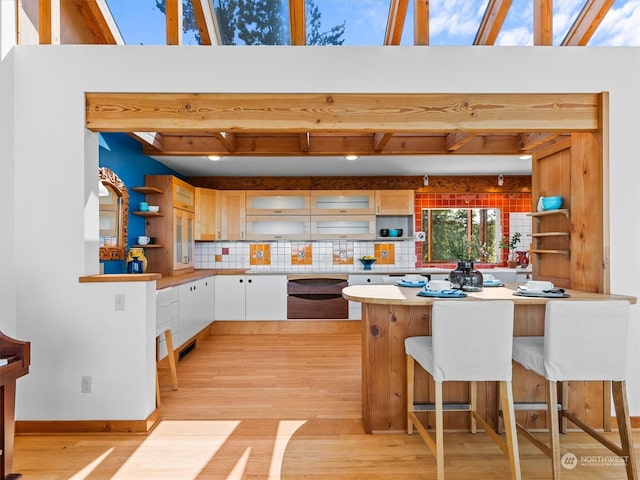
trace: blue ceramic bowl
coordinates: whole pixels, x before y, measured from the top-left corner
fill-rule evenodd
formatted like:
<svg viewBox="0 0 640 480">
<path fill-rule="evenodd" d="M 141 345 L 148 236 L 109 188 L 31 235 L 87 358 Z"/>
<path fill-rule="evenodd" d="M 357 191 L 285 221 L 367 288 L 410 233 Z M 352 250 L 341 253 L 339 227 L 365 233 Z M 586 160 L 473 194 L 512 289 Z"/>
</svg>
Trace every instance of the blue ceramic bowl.
<svg viewBox="0 0 640 480">
<path fill-rule="evenodd" d="M 389 237 L 401 237 L 403 233 L 403 230 L 401 229 L 389 229 Z"/>
<path fill-rule="evenodd" d="M 542 200 L 542 205 L 544 210 L 552 210 L 559 209 L 562 205 L 562 197 L 560 196 L 552 196 L 548 197 L 543 197 Z"/>
</svg>

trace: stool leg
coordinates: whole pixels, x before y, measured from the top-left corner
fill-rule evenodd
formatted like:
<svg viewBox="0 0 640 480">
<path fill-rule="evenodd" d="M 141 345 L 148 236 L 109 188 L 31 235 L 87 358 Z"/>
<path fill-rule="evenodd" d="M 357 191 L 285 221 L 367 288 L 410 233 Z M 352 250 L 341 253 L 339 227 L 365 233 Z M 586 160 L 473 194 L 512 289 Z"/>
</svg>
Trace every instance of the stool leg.
<svg viewBox="0 0 640 480">
<path fill-rule="evenodd" d="M 504 427 L 507 439 L 507 447 L 510 466 L 512 476 L 512 480 L 521 480 L 521 472 L 519 458 L 519 447 L 517 437 L 515 414 L 512 386 L 511 381 L 500 382 L 500 394 L 502 405 L 502 409 L 504 420 Z"/>
<path fill-rule="evenodd" d="M 475 415 L 477 412 L 477 382 L 473 381 L 469 381 L 470 393 L 470 430 L 472 434 L 475 434 L 477 430 L 477 424 Z"/>
<path fill-rule="evenodd" d="M 413 357 L 409 355 L 406 355 L 406 364 L 407 386 L 407 434 L 413 434 L 413 423 L 409 414 L 409 413 L 413 411 L 414 403 L 414 372 L 415 366 Z"/>
<path fill-rule="evenodd" d="M 173 347 L 171 330 L 169 329 L 164 331 L 165 335 L 167 350 L 168 360 L 170 368 L 171 375 L 173 387 L 174 391 L 178 389 L 178 383 L 176 365 L 175 356 Z"/>
<path fill-rule="evenodd" d="M 552 466 L 552 478 L 555 480 L 560 479 L 561 473 L 559 427 L 559 421 L 557 403 L 558 405 L 557 384 L 555 381 L 549 380 L 547 382 L 547 412 L 549 416 L 548 420 L 548 424 L 550 439 L 550 443 Z"/>
<path fill-rule="evenodd" d="M 631 427 L 628 409 L 628 405 L 626 393 L 626 381 L 612 381 L 612 388 L 613 398 L 623 454 L 626 458 L 626 471 L 628 480 L 638 480 L 637 468 Z"/>
<path fill-rule="evenodd" d="M 443 395 L 442 382 L 435 382 L 435 405 L 436 427 L 436 460 L 437 480 L 444 480 L 444 453 L 443 418 Z"/>
</svg>

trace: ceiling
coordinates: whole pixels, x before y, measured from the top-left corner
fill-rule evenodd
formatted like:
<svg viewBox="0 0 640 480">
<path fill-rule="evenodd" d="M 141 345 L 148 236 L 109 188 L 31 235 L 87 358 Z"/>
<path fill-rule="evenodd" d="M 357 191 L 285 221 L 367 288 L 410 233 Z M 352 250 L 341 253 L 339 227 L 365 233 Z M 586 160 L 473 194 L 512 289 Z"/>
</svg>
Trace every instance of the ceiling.
<svg viewBox="0 0 640 480">
<path fill-rule="evenodd" d="M 496 138 L 495 132 L 434 131 L 408 132 L 387 127 L 382 131 L 363 130 L 344 133 L 328 129 L 305 130 L 304 123 L 293 127 L 290 123 L 287 129 L 233 131 L 210 126 L 206 131 L 185 131 L 177 132 L 122 129 L 142 144 L 143 152 L 186 176 L 354 176 L 366 171 L 366 175 L 525 175 L 531 172 L 531 162 L 520 157 L 545 143 L 554 141 L 569 132 L 513 131 Z M 105 0 L 73 0 L 81 15 L 65 18 L 65 12 L 55 12 L 56 2 L 51 3 L 52 12 L 40 9 L 40 43 L 56 43 L 56 17 L 67 28 L 85 29 L 92 32 L 95 43 L 124 44 L 123 38 Z M 559 46 L 586 46 L 615 0 L 586 0 Z M 488 0 L 481 20 L 478 25 L 473 45 L 494 45 L 511 7 L 511 0 Z M 202 47 L 221 45 L 221 36 L 214 2 L 210 0 L 191 0 L 191 8 Z M 552 0 L 533 0 L 533 45 L 552 45 L 553 19 Z M 381 45 L 400 45 L 410 0 L 389 0 L 386 30 Z M 289 0 L 287 4 L 289 45 L 306 45 L 305 0 Z M 428 0 L 410 2 L 414 18 L 406 23 L 413 25 L 414 45 L 429 46 L 430 12 Z M 166 44 L 181 44 L 184 30 L 182 6 L 180 2 L 166 2 Z M 358 153 L 359 159 L 349 161 L 343 157 L 346 153 Z M 499 143 L 504 147 L 492 150 L 483 146 Z M 223 157 L 218 161 L 212 161 L 205 155 L 217 155 Z M 344 145 L 355 147 L 345 152 Z"/>
</svg>

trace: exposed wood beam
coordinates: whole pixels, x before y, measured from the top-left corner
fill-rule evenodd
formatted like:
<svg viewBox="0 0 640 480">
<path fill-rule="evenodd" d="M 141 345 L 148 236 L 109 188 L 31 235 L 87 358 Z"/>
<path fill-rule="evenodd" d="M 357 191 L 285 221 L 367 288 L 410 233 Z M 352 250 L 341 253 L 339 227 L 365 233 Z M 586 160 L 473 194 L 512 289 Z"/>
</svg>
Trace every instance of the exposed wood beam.
<svg viewBox="0 0 640 480">
<path fill-rule="evenodd" d="M 414 0 L 414 45 L 425 46 L 429 45 L 429 0 Z"/>
<path fill-rule="evenodd" d="M 291 93 L 287 94 L 169 93 L 86 93 L 86 126 L 93 131 L 157 131 L 163 133 L 208 132 L 214 131 L 235 132 L 359 132 L 363 133 L 390 132 L 466 132 L 597 131 L 599 95 L 586 93 L 560 94 L 319 94 Z"/>
<path fill-rule="evenodd" d="M 166 39 L 167 45 L 182 45 L 183 25 L 183 13 L 182 0 L 166 0 L 165 4 L 166 24 Z"/>
<path fill-rule="evenodd" d="M 162 151 L 163 145 L 162 139 L 162 135 L 158 133 L 154 132 L 133 132 L 128 134 L 143 145 L 143 149 L 148 152 L 155 151 L 155 153 Z"/>
<path fill-rule="evenodd" d="M 470 142 L 477 134 L 461 133 L 451 133 L 446 135 L 446 147 L 447 151 L 452 152 L 457 150 L 462 147 L 466 144 Z"/>
<path fill-rule="evenodd" d="M 59 45 L 61 41 L 60 30 L 61 13 L 60 10 L 60 0 L 39 0 L 38 5 L 38 9 L 39 21 L 38 25 L 39 43 L 43 45 Z"/>
<path fill-rule="evenodd" d="M 305 4 L 305 0 L 289 0 L 289 17 L 291 37 L 291 45 L 300 46 L 306 45 L 306 27 Z"/>
<path fill-rule="evenodd" d="M 310 136 L 309 132 L 307 132 L 299 134 L 300 148 L 302 152 L 309 152 L 310 148 Z"/>
<path fill-rule="evenodd" d="M 559 136 L 559 133 L 555 132 L 550 133 L 535 133 L 523 134 L 520 136 L 521 140 L 521 151 L 529 151 L 539 147 L 540 146 L 553 140 Z"/>
<path fill-rule="evenodd" d="M 583 8 L 567 33 L 561 44 L 563 46 L 586 46 L 593 35 L 613 4 L 615 0 L 587 0 Z"/>
<path fill-rule="evenodd" d="M 454 151 L 447 150 L 446 136 L 400 137 L 392 137 L 381 152 L 376 152 L 373 148 L 371 137 L 342 135 L 332 136 L 312 136 L 306 151 L 301 144 L 301 134 L 293 134 L 289 136 L 277 137 L 251 136 L 237 136 L 234 156 L 318 156 L 343 155 L 347 151 L 354 154 L 372 156 L 437 154 L 441 155 L 460 154 L 520 154 L 522 150 L 521 138 L 517 135 L 504 135 L 476 136 L 463 146 Z M 216 137 L 208 135 L 192 136 L 164 135 L 162 141 L 162 152 L 148 152 L 157 155 L 174 155 L 197 156 L 215 154 L 225 156 L 229 154 Z"/>
<path fill-rule="evenodd" d="M 513 0 L 489 0 L 479 28 L 473 43 L 475 45 L 494 45 L 502 27 L 507 14 Z"/>
<path fill-rule="evenodd" d="M 390 133 L 376 133 L 373 137 L 373 150 L 376 152 L 381 152 L 385 147 L 394 134 Z"/>
<path fill-rule="evenodd" d="M 408 6 L 408 0 L 391 0 L 384 42 L 384 45 L 400 45 L 402 35 Z"/>
<path fill-rule="evenodd" d="M 230 153 L 234 152 L 236 148 L 235 141 L 235 135 L 231 133 L 223 132 L 215 132 L 214 135 L 226 150 L 229 154 Z"/>
<path fill-rule="evenodd" d="M 533 4 L 534 8 L 533 15 L 533 37 L 534 35 L 533 44 L 536 46 L 551 46 L 553 42 L 553 21 L 552 0 L 534 0 Z"/>
<path fill-rule="evenodd" d="M 111 13 L 105 0 L 75 0 L 76 5 L 85 20 L 87 26 L 95 37 L 97 42 L 101 44 L 107 44 L 124 45 L 125 43 L 123 38 Z"/>
<path fill-rule="evenodd" d="M 211 0 L 191 0 L 191 2 L 202 45 L 219 45 L 219 43 L 214 13 Z"/>
</svg>

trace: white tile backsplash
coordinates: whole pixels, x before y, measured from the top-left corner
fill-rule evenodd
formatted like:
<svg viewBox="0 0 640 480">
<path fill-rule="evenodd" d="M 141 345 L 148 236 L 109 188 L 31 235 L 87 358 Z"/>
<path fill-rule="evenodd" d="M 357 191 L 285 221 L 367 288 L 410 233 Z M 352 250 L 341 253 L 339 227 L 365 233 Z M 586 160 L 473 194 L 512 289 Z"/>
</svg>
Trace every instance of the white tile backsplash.
<svg viewBox="0 0 640 480">
<path fill-rule="evenodd" d="M 297 244 L 312 244 L 312 265 L 291 265 L 291 248 L 292 242 L 258 242 L 270 244 L 271 254 L 271 265 L 250 265 L 250 248 L 251 242 L 225 242 L 196 242 L 194 260 L 196 269 L 248 269 L 267 272 L 273 271 L 310 272 L 324 271 L 329 272 L 350 272 L 362 270 L 362 264 L 356 259 L 365 255 L 373 255 L 375 243 L 389 243 L 387 242 L 361 241 L 353 241 L 354 263 L 350 265 L 333 265 L 334 242 L 342 246 L 348 243 L 343 241 L 335 242 L 331 241 L 293 242 Z M 414 269 L 416 264 L 415 241 L 394 241 L 396 264 L 375 266 L 372 268 L 386 271 Z M 216 262 L 216 255 L 221 256 L 221 261 Z M 224 249 L 228 249 L 228 254 L 223 254 Z"/>
<path fill-rule="evenodd" d="M 532 217 L 525 213 L 512 213 L 509 214 L 510 230 L 510 237 L 516 232 L 520 232 L 522 236 L 516 250 L 518 251 L 522 250 L 526 251 L 529 250 L 532 239 L 531 235 L 532 231 Z"/>
</svg>

